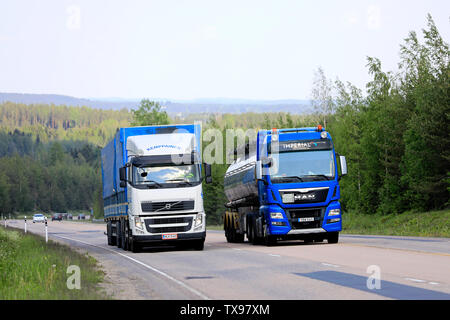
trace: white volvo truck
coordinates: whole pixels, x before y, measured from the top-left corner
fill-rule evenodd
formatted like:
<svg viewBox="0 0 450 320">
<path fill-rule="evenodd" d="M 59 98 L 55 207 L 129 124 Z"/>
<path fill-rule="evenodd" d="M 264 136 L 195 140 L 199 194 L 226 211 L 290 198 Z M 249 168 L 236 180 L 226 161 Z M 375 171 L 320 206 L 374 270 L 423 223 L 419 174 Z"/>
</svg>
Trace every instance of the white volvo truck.
<svg viewBox="0 0 450 320">
<path fill-rule="evenodd" d="M 101 152 L 104 211 L 104 218 L 107 223 L 107 234 L 108 244 L 136 252 L 144 246 L 150 246 L 166 243 L 175 244 L 181 242 L 189 242 L 195 249 L 203 250 L 206 233 L 205 228 L 206 223 L 203 201 L 202 182 L 211 183 L 211 165 L 201 163 L 201 125 L 166 125 L 140 127 L 120 128 L 111 142 Z"/>
</svg>

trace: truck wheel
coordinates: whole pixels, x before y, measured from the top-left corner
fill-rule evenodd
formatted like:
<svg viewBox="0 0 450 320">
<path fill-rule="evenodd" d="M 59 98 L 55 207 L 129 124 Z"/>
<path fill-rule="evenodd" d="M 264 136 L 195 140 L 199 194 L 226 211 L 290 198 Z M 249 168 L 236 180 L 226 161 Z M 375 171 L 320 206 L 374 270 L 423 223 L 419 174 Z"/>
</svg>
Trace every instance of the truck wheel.
<svg viewBox="0 0 450 320">
<path fill-rule="evenodd" d="M 140 248 L 141 249 L 139 244 L 135 241 L 134 240 L 132 236 L 130 239 L 129 246 L 129 250 L 134 253 L 136 253 L 140 252 Z"/>
<path fill-rule="evenodd" d="M 235 233 L 235 243 L 243 243 L 244 241 L 244 234 L 241 234 Z"/>
<path fill-rule="evenodd" d="M 107 223 L 107 244 L 111 246 L 112 245 L 111 234 L 111 224 L 109 220 Z"/>
<path fill-rule="evenodd" d="M 327 239 L 328 241 L 328 243 L 333 244 L 338 243 L 339 236 L 339 232 L 333 232 L 329 234 Z"/>
<path fill-rule="evenodd" d="M 121 241 L 122 237 L 121 226 L 121 220 L 119 219 L 116 223 L 116 244 L 118 248 L 122 248 L 122 244 Z"/>
<path fill-rule="evenodd" d="M 123 246 L 122 246 L 125 251 L 128 251 L 129 249 L 129 235 L 128 220 L 123 220 L 123 234 L 122 241 Z"/>
<path fill-rule="evenodd" d="M 224 227 L 225 231 L 225 236 L 227 240 L 227 242 L 232 243 L 233 243 L 233 239 L 232 234 L 231 226 L 230 226 L 227 224 L 226 223 Z"/>
<path fill-rule="evenodd" d="M 205 240 L 198 240 L 194 245 L 194 249 L 198 251 L 202 251 L 204 248 L 204 244 Z"/>
<path fill-rule="evenodd" d="M 250 243 L 253 243 L 254 234 L 253 233 L 253 226 L 251 217 L 250 216 L 247 220 L 247 238 Z"/>
<path fill-rule="evenodd" d="M 253 216 L 251 220 L 252 230 L 252 243 L 253 245 L 257 245 L 261 243 L 262 238 L 258 237 L 257 233 L 256 218 L 254 217 Z"/>
<path fill-rule="evenodd" d="M 115 246 L 116 244 L 116 239 L 113 235 L 112 237 L 112 222 L 108 220 L 107 229 L 108 245 Z"/>
<path fill-rule="evenodd" d="M 266 235 L 264 238 L 264 244 L 267 246 L 272 246 L 277 244 L 277 240 L 276 236 L 270 235 Z"/>
</svg>

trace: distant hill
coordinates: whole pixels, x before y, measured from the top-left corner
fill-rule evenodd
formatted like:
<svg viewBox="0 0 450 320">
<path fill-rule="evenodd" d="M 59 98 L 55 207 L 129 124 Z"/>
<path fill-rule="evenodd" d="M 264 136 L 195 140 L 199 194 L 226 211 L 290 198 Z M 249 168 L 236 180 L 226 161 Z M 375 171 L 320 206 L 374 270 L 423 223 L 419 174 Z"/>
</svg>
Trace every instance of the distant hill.
<svg viewBox="0 0 450 320">
<path fill-rule="evenodd" d="M 212 99 L 208 98 L 188 100 L 178 100 L 174 101 L 167 99 L 158 99 L 152 99 L 158 101 L 164 106 L 166 111 L 170 114 L 211 113 L 234 113 L 255 112 L 259 113 L 266 112 L 288 112 L 294 114 L 300 114 L 307 113 L 311 108 L 309 100 L 259 100 L 216 98 Z M 31 104 L 48 104 L 74 106 L 86 106 L 98 109 L 108 109 L 119 110 L 124 108 L 128 109 L 137 108 L 139 105 L 139 100 L 130 100 L 119 98 L 89 99 L 83 98 L 78 98 L 69 96 L 52 94 L 35 94 L 3 93 L 0 92 L 0 103 L 8 101 L 16 103 Z"/>
<path fill-rule="evenodd" d="M 16 103 L 31 104 L 52 104 L 56 105 L 79 106 L 87 106 L 92 108 L 101 109 L 113 109 L 118 110 L 124 108 L 131 109 L 129 108 L 136 107 L 140 102 L 132 101 L 99 101 L 68 96 L 63 95 L 49 94 L 31 94 L 9 93 L 0 93 L 0 103 L 8 101 Z"/>
</svg>

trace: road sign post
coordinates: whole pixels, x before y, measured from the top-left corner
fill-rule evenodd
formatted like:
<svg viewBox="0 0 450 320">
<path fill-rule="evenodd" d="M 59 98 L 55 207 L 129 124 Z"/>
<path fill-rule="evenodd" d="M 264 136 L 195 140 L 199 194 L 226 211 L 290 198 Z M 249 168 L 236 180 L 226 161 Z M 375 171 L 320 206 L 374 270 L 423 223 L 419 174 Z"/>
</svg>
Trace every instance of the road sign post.
<svg viewBox="0 0 450 320">
<path fill-rule="evenodd" d="M 26 215 L 24 218 L 24 231 L 26 235 L 27 232 L 27 224 Z"/>
<path fill-rule="evenodd" d="M 47 223 L 47 219 L 45 219 L 45 235 L 46 243 L 48 243 L 48 230 Z"/>
</svg>

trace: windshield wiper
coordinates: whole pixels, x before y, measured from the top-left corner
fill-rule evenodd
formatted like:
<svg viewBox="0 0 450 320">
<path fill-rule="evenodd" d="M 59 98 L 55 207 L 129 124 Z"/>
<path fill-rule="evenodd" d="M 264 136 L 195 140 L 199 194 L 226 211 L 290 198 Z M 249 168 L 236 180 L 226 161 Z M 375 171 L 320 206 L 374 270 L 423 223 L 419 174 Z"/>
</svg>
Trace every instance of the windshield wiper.
<svg viewBox="0 0 450 320">
<path fill-rule="evenodd" d="M 174 179 L 168 180 L 165 181 L 178 182 L 176 181 L 180 182 L 185 183 L 191 186 L 192 186 L 192 183 L 184 179 L 180 179 L 182 178 L 178 179 Z"/>
<path fill-rule="evenodd" d="M 308 178 L 313 178 L 318 177 L 323 178 L 327 181 L 329 181 L 331 177 L 321 174 L 317 175 L 309 175 L 303 176 L 301 177 Z"/>
<path fill-rule="evenodd" d="M 291 179 L 296 179 L 302 182 L 303 182 L 303 179 L 301 177 L 295 176 L 290 176 L 286 177 L 274 177 L 271 179 L 278 179 L 276 180 L 280 179 L 281 180 L 289 179 L 293 180 Z"/>
<path fill-rule="evenodd" d="M 151 184 L 147 184 L 145 185 L 149 188 L 156 186 L 155 185 L 161 188 L 164 187 L 161 184 L 155 181 L 151 180 L 147 180 L 143 182 L 145 182 L 145 183 L 149 182 L 153 183 L 153 185 Z"/>
</svg>

